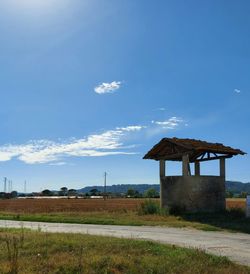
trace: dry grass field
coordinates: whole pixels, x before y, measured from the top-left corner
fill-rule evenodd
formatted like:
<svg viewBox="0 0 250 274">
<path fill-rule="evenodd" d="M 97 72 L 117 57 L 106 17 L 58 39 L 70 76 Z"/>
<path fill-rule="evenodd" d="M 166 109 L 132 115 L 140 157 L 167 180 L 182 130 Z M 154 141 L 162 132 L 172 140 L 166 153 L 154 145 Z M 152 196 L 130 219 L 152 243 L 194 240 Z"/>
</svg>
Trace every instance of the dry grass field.
<svg viewBox="0 0 250 274">
<path fill-rule="evenodd" d="M 137 210 L 141 203 L 145 201 L 145 199 L 126 199 L 109 199 L 105 200 L 101 199 L 22 199 L 0 200 L 0 212 L 22 213 L 29 214 L 41 213 L 72 212 L 78 213 L 85 212 L 98 212 L 102 211 L 113 212 L 118 212 L 137 211 Z M 227 200 L 227 208 L 238 208 L 245 209 L 246 203 L 245 199 L 232 198 Z M 155 199 L 156 202 L 160 199 Z"/>
<path fill-rule="evenodd" d="M 226 205 L 228 209 L 236 208 L 245 209 L 246 207 L 246 199 L 242 198 L 230 198 L 226 200 Z"/>
</svg>

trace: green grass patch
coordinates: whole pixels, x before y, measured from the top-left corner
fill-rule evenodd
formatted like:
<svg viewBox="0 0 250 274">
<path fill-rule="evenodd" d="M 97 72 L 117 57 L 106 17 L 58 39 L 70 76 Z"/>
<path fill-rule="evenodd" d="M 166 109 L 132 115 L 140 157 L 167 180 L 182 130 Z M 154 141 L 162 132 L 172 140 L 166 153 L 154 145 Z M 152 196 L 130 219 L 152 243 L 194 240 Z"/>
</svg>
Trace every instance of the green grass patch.
<svg viewBox="0 0 250 274">
<path fill-rule="evenodd" d="M 90 212 L 78 213 L 74 212 L 56 213 L 30 214 L 16 214 L 12 213 L 0 212 L 0 219 L 6 220 L 28 221 L 70 223 L 87 224 L 119 225 L 125 225 L 140 226 L 144 225 L 151 226 L 164 226 L 181 228 L 185 227 L 198 229 L 208 231 L 214 231 L 221 230 L 220 228 L 207 224 L 203 224 L 192 220 L 188 221 L 179 216 L 166 215 L 162 214 L 149 214 L 143 215 L 138 213 L 134 211 L 123 212 L 111 212 L 104 211 L 100 212 Z"/>
<path fill-rule="evenodd" d="M 0 268 L 1 274 L 14 273 L 18 273 L 22 274 L 27 273 L 46 273 L 71 274 L 96 273 L 100 274 L 105 273 L 112 273 L 116 274 L 121 273 L 192 273 L 211 273 L 236 274 L 250 273 L 249 268 L 232 263 L 226 258 L 206 254 L 202 251 L 193 249 L 188 249 L 146 241 L 142 241 L 129 239 L 120 239 L 107 237 L 73 234 L 52 234 L 48 233 L 10 230 L 0 229 Z M 7 249 L 7 242 L 9 246 Z"/>
</svg>

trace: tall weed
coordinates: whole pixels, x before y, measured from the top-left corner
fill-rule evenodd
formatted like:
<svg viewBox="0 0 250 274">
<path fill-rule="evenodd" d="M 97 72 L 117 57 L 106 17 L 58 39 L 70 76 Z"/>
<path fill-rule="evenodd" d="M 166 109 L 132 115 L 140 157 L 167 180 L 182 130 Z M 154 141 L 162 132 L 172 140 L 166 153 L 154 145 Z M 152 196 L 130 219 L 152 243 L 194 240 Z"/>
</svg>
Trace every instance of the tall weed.
<svg viewBox="0 0 250 274">
<path fill-rule="evenodd" d="M 0 238 L 0 242 L 4 244 L 6 246 L 8 262 L 9 262 L 9 274 L 18 274 L 19 272 L 19 267 L 18 263 L 19 255 L 19 249 L 23 247 L 24 239 L 24 233 L 22 228 L 22 231 L 20 235 L 18 236 L 9 234 L 1 235 Z"/>
</svg>

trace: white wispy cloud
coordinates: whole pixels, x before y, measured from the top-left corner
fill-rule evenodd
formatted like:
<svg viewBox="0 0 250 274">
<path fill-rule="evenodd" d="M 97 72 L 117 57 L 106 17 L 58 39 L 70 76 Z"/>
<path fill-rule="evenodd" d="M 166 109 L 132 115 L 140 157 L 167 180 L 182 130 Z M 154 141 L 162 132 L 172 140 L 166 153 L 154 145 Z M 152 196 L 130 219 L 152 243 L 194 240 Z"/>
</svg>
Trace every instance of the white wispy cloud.
<svg viewBox="0 0 250 274">
<path fill-rule="evenodd" d="M 147 126 L 140 126 L 142 125 L 138 126 L 139 125 L 135 126 L 131 126 L 123 127 L 118 127 L 115 129 L 129 132 L 132 131 L 136 131 L 141 130 L 145 128 L 147 128 Z"/>
<path fill-rule="evenodd" d="M 53 162 L 55 163 L 50 163 L 51 166 L 63 166 L 67 164 L 66 162 Z"/>
<path fill-rule="evenodd" d="M 114 81 L 110 83 L 105 83 L 105 82 L 95 87 L 94 90 L 96 93 L 101 94 L 112 93 L 116 91 L 120 88 L 121 84 L 121 81 Z"/>
<path fill-rule="evenodd" d="M 65 160 L 69 157 L 99 157 L 113 155 L 132 155 L 137 153 L 134 150 L 137 144 L 127 144 L 127 140 L 131 140 L 130 135 L 140 131 L 140 143 L 142 135 L 149 136 L 153 136 L 151 135 L 166 133 L 166 129 L 168 130 L 175 129 L 185 121 L 181 118 L 175 117 L 170 117 L 169 119 L 161 121 L 153 121 L 147 125 L 131 125 L 124 127 L 117 127 L 114 129 L 105 131 L 99 134 L 93 134 L 81 139 L 72 138 L 66 141 L 57 141 L 57 142 L 46 140 L 34 140 L 24 144 L 17 145 L 9 144 L 0 146 L 0 162 L 9 161 L 13 159 L 17 159 L 27 164 L 40 164 L 45 163 L 58 166 L 67 164 Z M 137 135 L 133 135 L 133 140 Z"/>
<path fill-rule="evenodd" d="M 235 87 L 234 92 L 239 94 L 240 92 L 241 94 L 241 90 L 236 88 Z"/>
<path fill-rule="evenodd" d="M 176 128 L 179 124 L 183 122 L 183 120 L 184 119 L 180 118 L 174 116 L 166 120 L 162 121 L 154 121 L 153 119 L 152 124 L 154 124 L 160 126 L 165 129 L 172 129 Z"/>
<path fill-rule="evenodd" d="M 184 126 L 185 121 L 184 119 L 173 116 L 165 120 L 152 120 L 151 122 L 151 126 L 148 126 L 147 130 L 146 131 L 146 135 L 149 139 L 150 138 L 157 135 L 161 135 L 162 137 L 163 133 L 165 138 L 167 133 L 171 130 L 177 129 L 182 127 L 180 126 Z"/>
<path fill-rule="evenodd" d="M 0 146 L 0 161 L 8 161 L 14 158 L 16 158 L 28 164 L 47 163 L 53 163 L 57 166 L 65 162 L 57 162 L 68 156 L 83 157 L 97 157 L 110 155 L 127 154 L 133 154 L 135 152 L 125 151 L 123 146 L 122 139 L 125 135 L 132 131 L 140 131 L 144 126 L 127 126 L 129 127 L 118 128 L 114 130 L 106 131 L 100 134 L 94 134 L 82 139 L 73 139 L 63 142 L 54 142 L 46 140 L 30 141 L 29 143 L 20 145 L 8 145 Z"/>
<path fill-rule="evenodd" d="M 156 108 L 155 111 L 165 111 L 167 109 L 163 107 L 158 107 L 160 108 Z"/>
</svg>

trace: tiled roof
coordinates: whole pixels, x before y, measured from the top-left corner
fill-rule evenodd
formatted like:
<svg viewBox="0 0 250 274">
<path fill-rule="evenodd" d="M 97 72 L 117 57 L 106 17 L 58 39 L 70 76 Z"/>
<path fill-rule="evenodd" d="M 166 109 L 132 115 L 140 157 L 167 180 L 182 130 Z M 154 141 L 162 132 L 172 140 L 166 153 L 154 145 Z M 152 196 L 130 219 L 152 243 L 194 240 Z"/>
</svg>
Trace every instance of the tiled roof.
<svg viewBox="0 0 250 274">
<path fill-rule="evenodd" d="M 164 138 L 157 144 L 145 155 L 143 159 L 148 159 L 161 160 L 161 159 L 177 161 L 181 161 L 183 155 L 188 154 L 189 156 L 190 162 L 198 161 L 211 160 L 217 159 L 222 157 L 227 158 L 240 154 L 242 155 L 246 154 L 246 153 L 238 149 L 231 148 L 220 143 L 212 143 L 204 141 L 192 139 L 167 138 L 166 138 Z M 207 157 L 204 156 L 207 155 Z"/>
</svg>

